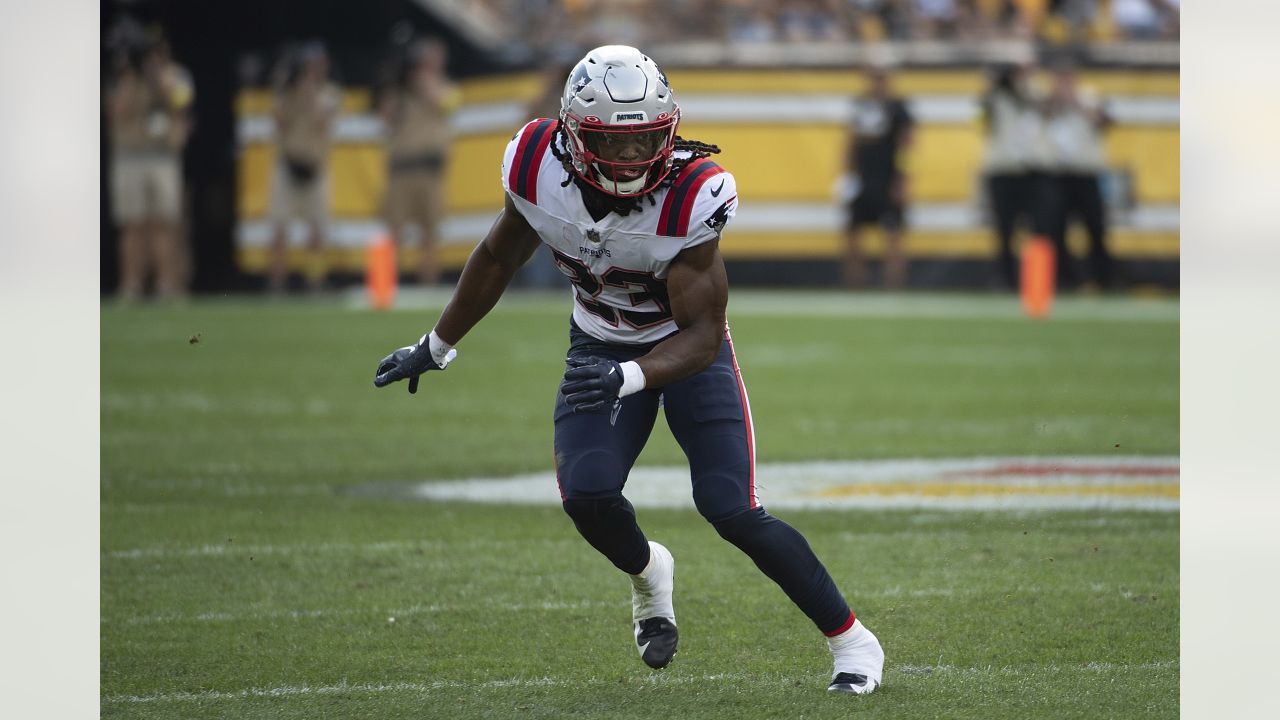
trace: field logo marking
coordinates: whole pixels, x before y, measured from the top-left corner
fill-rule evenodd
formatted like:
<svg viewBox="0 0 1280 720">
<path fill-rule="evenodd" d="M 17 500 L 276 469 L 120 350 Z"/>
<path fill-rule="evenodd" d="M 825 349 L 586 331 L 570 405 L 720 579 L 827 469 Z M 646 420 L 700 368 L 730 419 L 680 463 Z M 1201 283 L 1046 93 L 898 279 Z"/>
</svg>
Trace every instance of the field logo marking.
<svg viewBox="0 0 1280 720">
<path fill-rule="evenodd" d="M 1042 510 L 1073 509 L 1178 511 L 1180 498 L 1180 466 L 1177 456 L 1099 457 L 1025 457 L 890 460 L 764 464 L 757 467 L 756 479 L 763 505 L 776 508 L 819 509 L 921 508 L 951 510 Z M 560 504 L 554 473 L 548 472 L 501 478 L 497 477 L 413 484 L 401 494 L 415 499 L 513 504 Z M 630 473 L 625 492 L 635 506 L 693 509 L 688 468 L 684 467 L 637 467 Z"/>
</svg>

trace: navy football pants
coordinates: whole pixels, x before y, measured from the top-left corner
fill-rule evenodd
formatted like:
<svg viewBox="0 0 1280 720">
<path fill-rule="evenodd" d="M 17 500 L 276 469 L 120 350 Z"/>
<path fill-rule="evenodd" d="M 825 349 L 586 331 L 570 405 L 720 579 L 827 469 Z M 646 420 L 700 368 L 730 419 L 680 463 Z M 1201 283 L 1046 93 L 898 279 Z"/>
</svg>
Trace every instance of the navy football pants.
<svg viewBox="0 0 1280 720">
<path fill-rule="evenodd" d="M 662 388 L 649 388 L 624 398 L 615 424 L 610 425 L 610 411 L 575 414 L 558 391 L 555 408 L 555 466 L 564 507 L 585 539 L 622 571 L 637 575 L 648 564 L 649 546 L 635 519 L 634 509 L 622 494 L 629 473 L 653 429 L 661 399 L 667 422 L 689 461 L 695 507 L 725 539 L 741 549 L 796 603 L 825 634 L 839 634 L 853 623 L 853 615 L 822 564 L 798 531 L 761 509 L 755 486 L 754 442 L 748 400 L 727 333 L 715 361 L 700 373 Z M 634 346 L 603 343 L 571 325 L 569 356 L 598 356 L 624 363 L 646 354 L 654 345 Z"/>
</svg>

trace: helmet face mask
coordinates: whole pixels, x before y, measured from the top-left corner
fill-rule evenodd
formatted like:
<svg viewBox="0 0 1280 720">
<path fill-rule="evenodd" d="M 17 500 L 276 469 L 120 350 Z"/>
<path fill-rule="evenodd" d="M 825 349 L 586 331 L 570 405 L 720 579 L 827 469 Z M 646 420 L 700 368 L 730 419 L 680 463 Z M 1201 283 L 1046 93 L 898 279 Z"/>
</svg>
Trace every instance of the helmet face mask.
<svg viewBox="0 0 1280 720">
<path fill-rule="evenodd" d="M 577 131 L 570 130 L 569 135 L 579 147 L 572 148 L 575 161 L 575 168 L 587 182 L 609 194 L 623 196 L 642 194 L 652 189 L 665 177 L 671 166 L 676 127 L 678 123 L 678 114 L 654 123 L 614 126 L 598 123 L 569 121 L 568 126 L 577 125 Z M 585 173 L 580 169 L 577 161 L 580 157 Z"/>
<path fill-rule="evenodd" d="M 665 76 L 652 61 L 637 50 L 626 46 L 605 46 L 591 51 L 570 73 L 562 99 L 561 122 L 568 138 L 575 173 L 584 181 L 607 194 L 624 197 L 644 194 L 654 189 L 669 173 L 680 114 Z"/>
</svg>

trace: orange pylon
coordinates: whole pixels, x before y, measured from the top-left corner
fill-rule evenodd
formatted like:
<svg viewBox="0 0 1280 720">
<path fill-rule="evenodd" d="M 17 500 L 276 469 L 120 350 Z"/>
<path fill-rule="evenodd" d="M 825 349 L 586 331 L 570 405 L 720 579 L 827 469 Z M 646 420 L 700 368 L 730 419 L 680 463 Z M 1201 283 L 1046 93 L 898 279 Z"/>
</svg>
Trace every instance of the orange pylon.
<svg viewBox="0 0 1280 720">
<path fill-rule="evenodd" d="M 398 279 L 396 247 L 389 237 L 384 233 L 375 237 L 368 247 L 366 262 L 366 285 L 371 306 L 375 309 L 382 310 L 391 308 L 394 303 Z"/>
<path fill-rule="evenodd" d="M 1021 300 L 1025 312 L 1032 318 L 1043 318 L 1049 316 L 1055 293 L 1055 251 L 1050 242 L 1042 236 L 1034 236 L 1024 243 L 1021 254 Z"/>
</svg>

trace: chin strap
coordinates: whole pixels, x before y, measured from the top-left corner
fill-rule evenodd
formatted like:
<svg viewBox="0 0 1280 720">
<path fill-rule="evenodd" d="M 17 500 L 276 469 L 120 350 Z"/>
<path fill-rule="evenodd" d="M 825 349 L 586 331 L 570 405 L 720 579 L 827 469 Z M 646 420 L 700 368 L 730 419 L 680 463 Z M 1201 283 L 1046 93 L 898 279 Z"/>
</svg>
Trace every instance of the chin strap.
<svg viewBox="0 0 1280 720">
<path fill-rule="evenodd" d="M 634 180 L 619 182 L 608 178 L 597 166 L 596 173 L 598 182 L 605 187 L 613 187 L 616 194 L 623 195 L 636 195 L 643 189 L 648 178 L 649 172 L 644 173 Z"/>
</svg>

